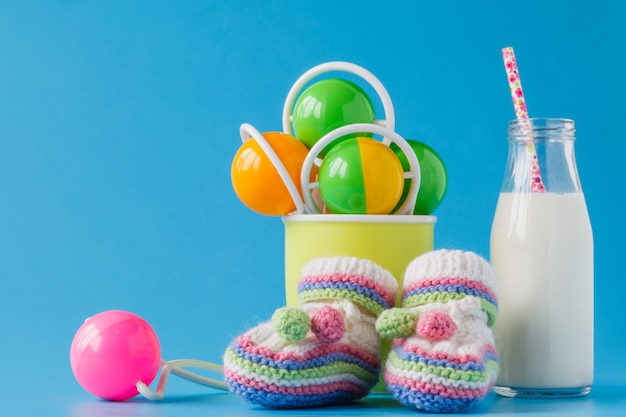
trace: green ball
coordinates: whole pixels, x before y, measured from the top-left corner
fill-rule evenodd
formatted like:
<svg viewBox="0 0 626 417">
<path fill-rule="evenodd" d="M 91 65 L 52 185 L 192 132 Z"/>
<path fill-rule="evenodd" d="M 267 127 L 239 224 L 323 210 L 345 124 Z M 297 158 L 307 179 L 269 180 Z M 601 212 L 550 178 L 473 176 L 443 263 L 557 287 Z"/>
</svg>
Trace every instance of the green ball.
<svg viewBox="0 0 626 417">
<path fill-rule="evenodd" d="M 430 215 L 438 208 L 445 195 L 447 187 L 447 172 L 442 160 L 433 148 L 421 142 L 414 140 L 407 140 L 417 157 L 420 167 L 421 180 L 415 207 L 413 214 L 418 215 Z M 400 160 L 404 171 L 409 171 L 409 164 L 405 155 L 396 144 L 391 144 L 390 148 L 394 151 Z M 399 203 L 393 211 L 397 210 L 404 201 L 409 191 L 411 179 L 405 179 L 404 190 Z"/>
<path fill-rule="evenodd" d="M 328 133 L 342 126 L 357 123 L 372 123 L 375 118 L 374 108 L 370 99 L 362 88 L 349 81 L 336 78 L 332 78 L 319 81 L 311 85 L 300 94 L 294 105 L 292 117 L 292 124 L 295 136 L 305 144 L 309 149 L 321 138 Z M 351 137 L 362 136 L 372 137 L 372 133 L 362 133 L 358 134 L 348 135 L 336 141 L 332 145 Z"/>
<path fill-rule="evenodd" d="M 402 166 L 395 153 L 388 147 L 375 139 L 359 137 L 348 139 L 334 146 L 324 158 L 318 172 L 319 189 L 322 200 L 331 212 L 339 214 L 388 214 L 394 209 L 401 197 L 404 183 Z"/>
</svg>

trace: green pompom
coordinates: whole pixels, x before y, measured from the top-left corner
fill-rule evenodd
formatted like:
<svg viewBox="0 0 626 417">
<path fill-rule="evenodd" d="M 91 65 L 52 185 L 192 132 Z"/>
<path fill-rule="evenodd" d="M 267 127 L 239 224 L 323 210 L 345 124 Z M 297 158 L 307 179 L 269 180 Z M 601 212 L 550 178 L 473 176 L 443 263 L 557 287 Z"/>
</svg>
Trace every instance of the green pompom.
<svg viewBox="0 0 626 417">
<path fill-rule="evenodd" d="M 284 307 L 277 310 L 273 315 L 271 320 L 275 330 L 282 338 L 289 342 L 296 342 L 301 340 L 304 338 L 310 327 L 310 318 L 305 312 L 298 308 L 292 307 Z"/>
<path fill-rule="evenodd" d="M 402 308 L 392 308 L 381 313 L 376 323 L 376 329 L 380 336 L 383 338 L 391 339 L 408 337 L 415 333 L 415 330 L 418 317 L 418 313 Z"/>
</svg>

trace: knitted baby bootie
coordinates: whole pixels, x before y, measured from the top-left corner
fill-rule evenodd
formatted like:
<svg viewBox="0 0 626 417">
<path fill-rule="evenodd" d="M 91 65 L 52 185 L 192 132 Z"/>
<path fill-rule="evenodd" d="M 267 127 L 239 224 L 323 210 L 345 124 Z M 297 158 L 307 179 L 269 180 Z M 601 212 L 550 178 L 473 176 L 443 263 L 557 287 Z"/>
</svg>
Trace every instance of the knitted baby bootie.
<svg viewBox="0 0 626 417">
<path fill-rule="evenodd" d="M 224 354 L 224 374 L 230 390 L 251 403 L 272 408 L 300 408 L 344 403 L 364 397 L 377 382 L 381 366 L 379 357 L 380 343 L 375 327 L 377 315 L 393 306 L 397 291 L 397 281 L 389 272 L 368 260 L 351 257 L 317 258 L 305 265 L 298 289 L 300 308 L 284 307 L 277 310 L 270 321 L 262 323 L 234 340 Z"/>
<path fill-rule="evenodd" d="M 403 294 L 401 307 L 384 311 L 377 321 L 377 329 L 381 337 L 394 339 L 385 367 L 384 380 L 390 392 L 401 404 L 423 411 L 439 413 L 463 411 L 473 406 L 486 396 L 494 384 L 498 370 L 498 359 L 492 329 L 497 313 L 495 275 L 489 263 L 474 253 L 455 250 L 440 250 L 427 253 L 412 261 L 405 272 Z"/>
</svg>

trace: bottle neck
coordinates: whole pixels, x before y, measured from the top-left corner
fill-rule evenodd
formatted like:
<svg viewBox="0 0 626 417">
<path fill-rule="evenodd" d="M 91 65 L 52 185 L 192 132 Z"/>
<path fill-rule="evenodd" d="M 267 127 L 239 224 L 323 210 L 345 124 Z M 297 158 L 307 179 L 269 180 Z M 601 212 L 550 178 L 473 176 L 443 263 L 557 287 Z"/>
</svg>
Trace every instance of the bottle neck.
<svg viewBox="0 0 626 417">
<path fill-rule="evenodd" d="M 575 128 L 574 121 L 570 119 L 558 118 L 533 118 L 529 119 L 519 119 L 510 121 L 508 129 L 508 140 L 512 142 L 518 141 L 527 142 L 528 140 L 539 141 L 562 141 L 575 140 Z"/>
<path fill-rule="evenodd" d="M 581 192 L 574 151 L 575 133 L 574 122 L 569 119 L 544 119 L 536 119 L 514 120 L 509 123 L 508 135 L 509 149 L 507 165 L 502 190 L 504 192 L 537 192 L 536 182 L 541 182 L 540 192 L 566 193 Z"/>
</svg>

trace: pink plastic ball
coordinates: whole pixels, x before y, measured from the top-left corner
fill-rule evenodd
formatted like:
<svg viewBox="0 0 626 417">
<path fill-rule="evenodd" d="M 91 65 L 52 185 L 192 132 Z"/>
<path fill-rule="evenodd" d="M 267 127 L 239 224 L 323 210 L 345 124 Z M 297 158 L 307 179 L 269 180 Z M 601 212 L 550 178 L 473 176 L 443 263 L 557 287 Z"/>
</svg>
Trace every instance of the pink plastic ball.
<svg viewBox="0 0 626 417">
<path fill-rule="evenodd" d="M 130 312 L 118 310 L 109 310 L 88 318 L 78 330 L 73 339 L 70 352 L 71 368 L 79 384 L 91 394 L 106 400 L 121 401 L 132 397 L 138 394 L 136 383 L 141 381 L 148 385 L 154 380 L 160 367 L 161 351 L 158 339 L 153 329 L 144 319 Z"/>
</svg>

